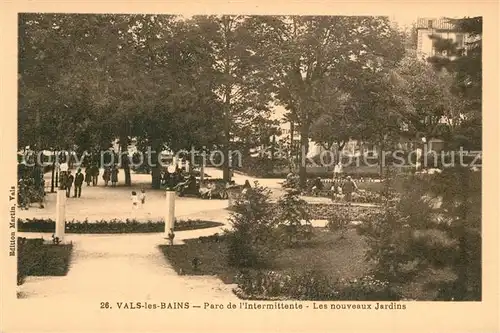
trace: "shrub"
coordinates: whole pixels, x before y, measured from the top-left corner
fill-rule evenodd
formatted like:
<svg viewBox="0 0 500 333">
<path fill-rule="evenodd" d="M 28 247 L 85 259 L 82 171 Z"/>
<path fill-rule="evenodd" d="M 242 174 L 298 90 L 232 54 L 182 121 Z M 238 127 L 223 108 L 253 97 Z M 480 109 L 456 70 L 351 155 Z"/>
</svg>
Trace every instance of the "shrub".
<svg viewBox="0 0 500 333">
<path fill-rule="evenodd" d="M 369 247 L 367 258 L 376 263 L 374 273 L 376 277 L 400 284 L 409 284 L 427 269 L 451 270 L 456 276 L 456 281 L 442 281 L 438 296 L 439 300 L 481 300 L 481 175 L 462 167 L 446 169 L 441 174 L 409 177 L 403 184 L 406 190 L 400 198 L 387 200 L 382 211 L 374 215 L 373 220 L 359 227 L 359 232 L 366 236 Z"/>
<path fill-rule="evenodd" d="M 72 246 L 71 244 L 65 245 L 44 244 L 44 239 L 29 239 L 18 237 L 18 260 L 17 283 L 19 285 L 23 284 L 26 276 L 59 276 L 66 275 L 69 268 L 69 264 L 71 256 Z"/>
<path fill-rule="evenodd" d="M 260 186 L 256 182 L 254 188 L 244 193 L 237 200 L 229 220 L 232 226 L 232 231 L 227 231 L 228 243 L 228 261 L 229 265 L 239 267 L 257 267 L 268 264 L 275 256 L 281 246 L 276 229 L 277 221 L 275 217 L 274 207 L 270 202 L 270 191 Z"/>
<path fill-rule="evenodd" d="M 343 207 L 335 207 L 331 212 L 327 222 L 327 227 L 330 231 L 334 232 L 341 231 L 341 237 L 344 238 L 350 221 L 350 216 L 351 216 L 349 208 Z"/>
<path fill-rule="evenodd" d="M 373 219 L 364 223 L 358 227 L 358 231 L 361 235 L 365 236 L 369 249 L 366 254 L 366 259 L 375 263 L 373 274 L 376 278 L 393 283 L 400 283 L 404 281 L 406 276 L 412 272 L 405 271 L 410 263 L 416 259 L 407 253 L 407 247 L 410 241 L 412 235 L 410 229 L 405 226 L 404 216 L 402 216 L 394 206 L 387 206 L 380 212 L 372 215 Z"/>
<path fill-rule="evenodd" d="M 301 239 L 310 239 L 312 233 L 309 227 L 310 225 L 310 216 L 307 202 L 299 197 L 299 191 L 292 186 L 289 186 L 289 182 L 285 182 L 283 186 L 285 191 L 283 195 L 278 200 L 276 206 L 276 217 L 278 225 L 285 235 L 287 243 L 290 245 Z"/>
</svg>

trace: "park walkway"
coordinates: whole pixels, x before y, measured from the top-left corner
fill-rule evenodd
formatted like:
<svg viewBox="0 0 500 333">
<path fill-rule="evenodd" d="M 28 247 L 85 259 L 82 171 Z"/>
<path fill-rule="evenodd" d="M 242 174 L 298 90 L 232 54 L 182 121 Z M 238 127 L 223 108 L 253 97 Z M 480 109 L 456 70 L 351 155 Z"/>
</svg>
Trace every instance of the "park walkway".
<svg viewBox="0 0 500 333">
<path fill-rule="evenodd" d="M 226 285 L 216 277 L 206 276 L 179 276 L 164 257 L 158 246 L 168 244 L 163 234 L 156 233 L 152 234 L 114 234 L 98 235 L 66 234 L 65 242 L 72 242 L 74 247 L 69 271 L 67 275 L 62 277 L 28 277 L 26 281 L 19 289 L 23 297 L 32 298 L 68 299 L 89 298 L 115 300 L 133 300 L 144 301 L 161 299 L 175 301 L 229 300 L 236 299 L 231 290 L 234 286 Z M 222 230 L 221 227 L 177 232 L 175 244 L 180 244 L 185 239 L 211 235 Z M 19 237 L 40 238 L 50 239 L 51 233 L 19 233 Z"/>
<path fill-rule="evenodd" d="M 79 298 L 114 299 L 120 298 L 145 300 L 167 298 L 171 300 L 194 300 L 236 299 L 231 290 L 234 286 L 223 284 L 217 277 L 205 276 L 179 276 L 160 252 L 158 246 L 168 244 L 162 233 L 147 234 L 67 234 L 64 240 L 74 245 L 70 268 L 68 274 L 62 277 L 28 277 L 25 283 L 19 287 L 22 297 L 42 299 L 48 298 L 71 299 Z M 92 221 L 132 218 L 141 221 L 164 219 L 165 195 L 164 191 L 147 191 L 147 201 L 144 207 L 136 211 L 131 210 L 130 191 L 142 188 L 149 180 L 149 176 L 132 174 L 133 188 L 125 187 L 107 188 L 103 186 L 84 186 L 81 198 L 68 198 L 66 212 L 67 220 Z M 211 228 L 176 232 L 175 245 L 183 244 L 183 240 L 207 236 L 220 232 L 229 226 L 228 218 L 230 213 L 227 209 L 227 200 L 202 200 L 195 198 L 176 198 L 176 219 L 200 219 L 224 223 L 223 226 Z M 55 218 L 55 194 L 49 194 L 45 209 L 33 207 L 28 210 L 18 211 L 18 218 Z M 19 237 L 51 239 L 51 233 L 20 233 Z M 332 204 L 330 199 L 316 197 L 305 197 L 309 203 Z M 261 184 L 276 190 L 280 187 L 279 180 L 266 179 Z M 251 182 L 258 179 L 241 175 L 235 175 L 237 183 L 242 183 L 247 179 Z M 219 178 L 220 170 L 208 168 L 207 172 L 214 178 Z M 326 220 L 313 220 L 312 225 L 320 227 L 325 226 Z"/>
</svg>

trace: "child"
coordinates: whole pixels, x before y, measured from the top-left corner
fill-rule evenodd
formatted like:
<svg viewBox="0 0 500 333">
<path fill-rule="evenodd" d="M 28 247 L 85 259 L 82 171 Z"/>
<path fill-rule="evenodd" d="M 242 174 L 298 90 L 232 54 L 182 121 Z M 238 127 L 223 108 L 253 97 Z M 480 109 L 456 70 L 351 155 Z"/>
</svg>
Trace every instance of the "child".
<svg viewBox="0 0 500 333">
<path fill-rule="evenodd" d="M 141 192 L 139 196 L 141 203 L 141 205 L 144 205 L 145 203 L 146 196 L 145 191 L 144 187 L 143 189 L 142 187 Z"/>
<path fill-rule="evenodd" d="M 131 196 L 133 207 L 134 210 L 138 209 L 138 205 L 139 201 L 137 194 L 135 191 L 132 191 L 132 196 Z"/>
</svg>

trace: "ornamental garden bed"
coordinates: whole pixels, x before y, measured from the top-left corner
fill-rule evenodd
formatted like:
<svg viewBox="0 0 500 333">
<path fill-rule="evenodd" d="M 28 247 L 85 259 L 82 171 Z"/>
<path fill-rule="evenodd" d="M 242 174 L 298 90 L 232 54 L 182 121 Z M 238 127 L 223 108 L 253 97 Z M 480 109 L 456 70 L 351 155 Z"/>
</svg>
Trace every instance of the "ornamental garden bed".
<svg viewBox="0 0 500 333">
<path fill-rule="evenodd" d="M 309 204 L 308 207 L 310 218 L 314 220 L 329 220 L 338 210 L 347 211 L 351 220 L 361 221 L 365 221 L 369 219 L 371 214 L 375 213 L 380 211 L 382 209 L 379 207 L 351 206 L 349 207 L 345 205 L 339 206 L 340 205 L 322 204 Z"/>
<path fill-rule="evenodd" d="M 164 232 L 165 226 L 164 221 L 152 221 L 142 222 L 132 219 L 122 220 L 115 219 L 111 220 L 103 220 L 95 222 L 89 222 L 88 220 L 80 221 L 73 220 L 71 221 L 66 221 L 66 233 L 91 234 L 103 234 L 126 233 L 155 233 Z M 51 219 L 18 219 L 17 223 L 19 232 L 55 232 L 55 221 Z M 174 231 L 183 231 L 218 227 L 224 225 L 223 223 L 211 221 L 199 220 L 179 220 L 175 222 Z"/>
<path fill-rule="evenodd" d="M 400 289 L 395 289 L 386 283 L 377 280 L 370 275 L 372 264 L 364 260 L 367 247 L 364 237 L 358 234 L 357 229 L 349 229 L 344 234 L 324 228 L 313 228 L 314 236 L 308 241 L 304 241 L 283 250 L 273 262 L 266 267 L 241 269 L 230 266 L 227 261 L 228 247 L 225 235 L 216 235 L 188 240 L 182 245 L 171 246 L 165 245 L 158 246 L 166 259 L 180 275 L 203 275 L 216 276 L 227 284 L 236 284 L 237 286 L 233 291 L 240 299 L 255 300 L 336 300 L 379 301 L 414 300 L 435 300 L 437 289 L 428 287 L 433 281 L 452 276 L 451 272 L 441 271 L 424 272 L 419 280 Z"/>
<path fill-rule="evenodd" d="M 17 281 L 18 285 L 23 284 L 26 277 L 29 276 L 63 276 L 67 274 L 69 268 L 73 246 L 72 244 L 45 244 L 43 239 L 29 239 L 18 237 L 18 270 Z"/>
<path fill-rule="evenodd" d="M 355 278 L 366 273 L 371 266 L 364 261 L 364 253 L 366 245 L 362 237 L 357 235 L 355 230 L 349 230 L 345 238 L 341 239 L 339 233 L 331 232 L 324 228 L 313 228 L 314 237 L 310 240 L 302 242 L 293 247 L 284 249 L 278 257 L 274 260 L 273 265 L 262 270 L 250 270 L 256 274 L 260 271 L 266 272 L 271 271 L 286 272 L 291 271 L 322 270 L 332 279 L 342 278 Z M 184 275 L 215 275 L 228 284 L 238 283 L 238 276 L 242 271 L 228 265 L 227 260 L 228 247 L 224 236 L 214 236 L 195 239 L 185 240 L 185 244 L 176 246 L 160 246 L 161 251 L 179 274 Z"/>
</svg>

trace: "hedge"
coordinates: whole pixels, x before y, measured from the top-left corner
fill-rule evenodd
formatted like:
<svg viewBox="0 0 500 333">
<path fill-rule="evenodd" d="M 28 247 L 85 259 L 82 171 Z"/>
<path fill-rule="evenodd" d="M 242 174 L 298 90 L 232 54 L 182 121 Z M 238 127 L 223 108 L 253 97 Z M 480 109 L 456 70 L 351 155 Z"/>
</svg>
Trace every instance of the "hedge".
<svg viewBox="0 0 500 333">
<path fill-rule="evenodd" d="M 83 234 L 87 233 L 92 234 L 117 233 L 155 233 L 164 232 L 165 225 L 163 221 L 154 221 L 140 222 L 134 219 L 131 220 L 127 219 L 125 221 L 115 219 L 111 220 L 103 220 L 91 223 L 87 220 L 81 221 L 66 221 L 66 233 L 72 233 Z M 18 219 L 17 223 L 19 232 L 55 232 L 55 221 L 51 219 Z M 211 228 L 224 225 L 223 223 L 210 221 L 198 220 L 180 220 L 175 222 L 174 231 L 181 231 Z"/>
<path fill-rule="evenodd" d="M 43 239 L 27 239 L 22 237 L 18 237 L 18 260 L 17 283 L 19 285 L 23 284 L 26 276 L 63 276 L 67 274 L 71 257 L 72 249 L 72 244 L 64 244 L 60 245 L 50 244 L 46 244 Z"/>
</svg>

